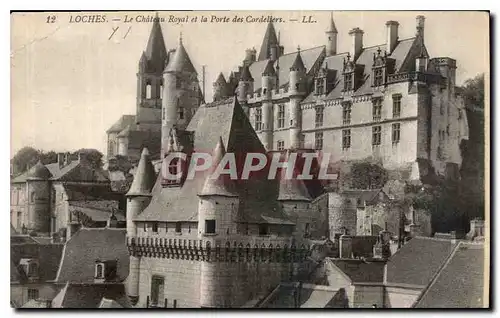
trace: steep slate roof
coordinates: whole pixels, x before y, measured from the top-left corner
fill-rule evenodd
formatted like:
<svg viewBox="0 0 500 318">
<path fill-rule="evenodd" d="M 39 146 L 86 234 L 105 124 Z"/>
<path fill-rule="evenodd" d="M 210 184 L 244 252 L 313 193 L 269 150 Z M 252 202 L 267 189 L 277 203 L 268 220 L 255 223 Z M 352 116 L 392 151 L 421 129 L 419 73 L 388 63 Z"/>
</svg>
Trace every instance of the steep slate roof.
<svg viewBox="0 0 500 318">
<path fill-rule="evenodd" d="M 330 24 L 328 30 L 327 28 L 327 32 L 338 33 L 337 29 L 335 25 L 333 17 L 333 13 L 331 13 Z"/>
<path fill-rule="evenodd" d="M 122 305 L 115 300 L 111 299 L 106 299 L 108 298 L 103 297 L 98 307 L 99 308 L 124 308 Z"/>
<path fill-rule="evenodd" d="M 178 47 L 175 52 L 172 58 L 169 62 L 165 69 L 165 72 L 180 72 L 197 73 L 181 40 Z"/>
<path fill-rule="evenodd" d="M 165 44 L 159 19 L 154 19 L 153 24 L 146 48 L 144 54 L 147 59 L 147 71 L 149 72 L 162 73 L 165 65 L 165 61 L 167 57 L 167 50 Z M 156 18 L 158 18 L 158 14 L 156 14 Z"/>
<path fill-rule="evenodd" d="M 129 256 L 125 241 L 126 229 L 116 228 L 82 228 L 69 239 L 66 243 L 57 277 L 57 283 L 73 282 L 84 283 L 93 283 L 95 272 L 95 260 L 117 260 L 117 273 L 116 282 L 121 282 L 128 276 L 129 270 Z M 98 300 L 102 300 L 102 295 Z"/>
<path fill-rule="evenodd" d="M 99 308 L 100 305 L 103 298 L 109 299 L 117 302 L 122 307 L 129 308 L 131 307 L 126 294 L 125 286 L 121 283 L 107 284 L 102 284 L 86 283 L 82 284 L 78 283 L 67 283 L 65 286 L 52 301 L 52 308 Z"/>
<path fill-rule="evenodd" d="M 295 61 L 298 51 L 288 53 L 280 56 L 278 60 L 274 62 L 274 69 L 278 70 L 277 66 L 279 65 L 279 83 L 280 87 L 285 87 L 289 80 L 290 69 Z M 304 50 L 300 50 L 300 55 L 307 72 L 308 74 L 312 67 L 317 63 L 319 63 L 320 57 L 325 54 L 325 46 L 320 46 Z M 262 75 L 268 63 L 268 60 L 260 60 L 250 64 L 249 69 L 254 79 L 254 91 L 256 92 L 260 90 L 262 86 Z"/>
<path fill-rule="evenodd" d="M 290 70 L 305 70 L 304 62 L 303 61 L 301 57 L 300 51 L 299 50 L 295 56 L 295 59 L 290 68 Z"/>
<path fill-rule="evenodd" d="M 339 53 L 325 58 L 321 67 L 331 70 L 336 70 L 336 77 L 334 81 L 334 88 L 328 93 L 326 97 L 319 97 L 312 92 L 304 99 L 303 103 L 313 102 L 317 100 L 328 100 L 342 98 L 343 83 L 344 81 L 342 73 L 343 71 L 343 60 L 347 57 L 347 53 Z M 420 42 L 417 37 L 400 40 L 392 52 L 387 57 L 395 60 L 395 73 L 408 72 L 414 67 L 414 60 L 411 59 L 415 52 L 420 53 Z M 354 92 L 354 96 L 358 96 L 373 93 L 370 79 L 372 74 L 373 58 L 373 53 L 377 54 L 377 50 L 385 47 L 384 43 L 379 45 L 363 48 L 359 56 L 355 62 L 358 64 L 364 65 L 363 80 L 359 88 Z M 427 52 L 425 47 L 423 51 Z"/>
<path fill-rule="evenodd" d="M 208 104 L 200 107 L 192 119 L 187 129 L 194 132 L 194 148 L 196 152 L 211 153 L 221 137 L 227 151 L 235 153 L 236 158 L 250 152 L 256 152 L 265 153 L 265 150 L 252 127 L 239 103 L 234 97 L 212 104 Z M 141 221 L 197 221 L 199 194 L 206 179 L 207 172 L 196 173 L 193 179 L 187 179 L 181 187 L 161 187 L 161 172 L 152 191 L 153 196 L 150 205 L 134 220 Z M 240 204 L 238 215 L 240 222 L 284 223 L 289 222 L 285 216 L 276 200 L 278 193 L 278 180 L 267 180 L 267 171 L 263 171 L 262 174 L 255 174 L 248 180 L 238 180 L 236 186 L 240 199 Z M 236 163 L 239 168 L 244 165 Z"/>
<path fill-rule="evenodd" d="M 22 304 L 21 308 L 50 308 L 51 306 L 51 301 L 49 300 L 45 300 L 31 299 L 23 305 Z"/>
<path fill-rule="evenodd" d="M 150 195 L 153 187 L 156 180 L 156 174 L 153 166 L 150 159 L 148 148 L 144 148 L 131 186 L 126 196 L 141 195 Z"/>
<path fill-rule="evenodd" d="M 414 285 L 423 287 L 427 286 L 442 265 L 449 257 L 456 245 L 449 240 L 432 238 L 416 237 L 408 242 L 400 249 L 396 253 L 390 257 L 387 263 L 387 284 L 403 284 Z"/>
<path fill-rule="evenodd" d="M 68 201 L 116 201 L 122 199 L 121 195 L 114 193 L 111 188 L 109 184 L 72 184 L 66 183 L 62 185 L 68 198 Z"/>
<path fill-rule="evenodd" d="M 425 290 L 416 304 L 415 308 L 480 308 L 484 307 L 484 289 L 485 285 L 484 266 L 484 245 L 461 242 L 455 249 L 453 253 L 445 265 L 439 272 L 426 290 Z"/>
<path fill-rule="evenodd" d="M 64 245 L 62 244 L 48 244 L 28 243 L 26 244 L 11 244 L 11 280 L 13 277 L 22 278 L 26 277 L 26 276 L 23 270 L 19 265 L 20 260 L 24 258 L 29 258 L 38 260 L 39 268 L 39 282 L 46 282 L 55 280 Z M 14 266 L 17 271 L 13 270 L 12 266 Z"/>
<path fill-rule="evenodd" d="M 27 180 L 48 180 L 52 175 L 45 165 L 40 162 L 42 161 L 38 161 L 36 165 L 29 169 L 26 176 Z"/>
<path fill-rule="evenodd" d="M 343 273 L 354 283 L 362 283 L 375 282 L 382 283 L 384 276 L 384 270 L 385 262 L 376 261 L 370 262 L 366 262 L 362 260 L 354 259 L 345 260 L 335 259 L 326 259 L 326 261 L 337 268 Z"/>
<path fill-rule="evenodd" d="M 134 115 L 122 115 L 118 120 L 118 121 L 113 124 L 106 132 L 107 134 L 112 133 L 116 133 L 121 132 L 124 128 L 128 126 L 128 125 L 135 124 L 136 120 L 136 116 Z"/>
<path fill-rule="evenodd" d="M 74 201 L 69 203 L 69 213 L 79 212 L 84 214 L 94 222 L 103 222 L 108 221 L 110 217 L 114 214 L 117 220 L 122 222 L 125 221 L 125 217 L 124 212 L 119 212 L 115 211 L 118 205 L 116 201 Z"/>
<path fill-rule="evenodd" d="M 303 284 L 301 288 L 300 288 L 298 283 L 281 283 L 277 288 L 270 296 L 270 298 L 265 300 L 259 307 L 264 308 L 295 308 L 296 300 L 296 295 L 298 292 L 299 306 L 301 308 L 343 308 L 345 303 L 345 295 L 344 291 L 327 286 L 323 286 L 308 284 Z"/>
<path fill-rule="evenodd" d="M 216 83 L 226 84 L 227 83 L 222 72 L 220 73 L 219 74 L 215 82 Z"/>
<path fill-rule="evenodd" d="M 308 202 L 312 200 L 312 198 L 306 186 L 305 181 L 297 178 L 297 176 L 302 172 L 297 169 L 297 164 L 292 166 L 289 159 L 290 153 L 288 150 L 285 156 L 285 161 L 290 163 L 286 169 L 281 169 L 280 174 L 279 193 L 278 200 L 283 201 L 306 201 Z M 288 169 L 293 169 L 294 171 L 292 177 L 287 179 Z"/>
<path fill-rule="evenodd" d="M 269 58 L 270 48 L 278 44 L 278 41 L 276 33 L 274 26 L 272 22 L 269 22 L 267 26 L 266 30 L 257 60 L 260 61 L 265 60 Z"/>
</svg>

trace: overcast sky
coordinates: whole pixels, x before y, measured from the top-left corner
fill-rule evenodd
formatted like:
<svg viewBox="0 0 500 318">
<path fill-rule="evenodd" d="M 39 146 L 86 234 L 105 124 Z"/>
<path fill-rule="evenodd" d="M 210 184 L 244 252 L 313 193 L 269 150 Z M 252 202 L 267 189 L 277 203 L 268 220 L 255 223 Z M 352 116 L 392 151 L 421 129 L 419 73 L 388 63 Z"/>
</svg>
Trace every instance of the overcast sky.
<svg viewBox="0 0 500 318">
<path fill-rule="evenodd" d="M 124 23 L 125 14 L 133 18 L 140 15 L 153 17 L 153 12 L 93 13 L 89 15 L 106 15 L 106 23 L 70 23 L 70 15 L 75 20 L 77 13 L 55 13 L 56 18 L 53 24 L 49 13 L 15 13 L 11 15 L 11 97 L 12 135 L 11 150 L 12 154 L 24 146 L 31 146 L 45 150 L 68 151 L 84 148 L 95 148 L 105 153 L 106 143 L 106 130 L 123 114 L 135 114 L 135 109 L 137 65 L 142 52 L 145 48 L 152 23 Z M 160 18 L 198 16 L 198 23 L 161 23 L 167 49 L 176 48 L 181 30 L 187 51 L 201 78 L 201 65 L 206 65 L 206 80 L 207 102 L 212 100 L 212 83 L 221 70 L 225 76 L 240 65 L 246 48 L 254 47 L 259 50 L 267 23 L 200 23 L 201 16 L 228 16 L 231 20 L 235 15 L 245 18 L 250 15 L 255 17 L 271 15 L 283 18 L 285 22 L 275 24 L 277 31 L 281 31 L 281 41 L 285 48 L 285 53 L 296 50 L 298 44 L 303 49 L 322 45 L 327 41 L 324 32 L 329 24 L 330 11 L 220 12 L 160 12 Z M 333 15 L 338 31 L 338 52 L 347 52 L 350 44 L 349 30 L 355 26 L 364 30 L 364 47 L 385 44 L 385 21 L 394 20 L 400 22 L 399 35 L 402 40 L 415 35 L 415 17 L 420 14 L 425 15 L 425 42 L 431 57 L 447 56 L 457 60 L 457 85 L 462 84 L 465 80 L 489 69 L 489 18 L 486 12 L 390 12 L 334 11 Z M 310 15 L 318 22 L 306 24 L 288 21 Z M 113 22 L 112 18 L 120 18 L 121 22 Z M 112 37 L 113 28 L 117 29 Z"/>
</svg>

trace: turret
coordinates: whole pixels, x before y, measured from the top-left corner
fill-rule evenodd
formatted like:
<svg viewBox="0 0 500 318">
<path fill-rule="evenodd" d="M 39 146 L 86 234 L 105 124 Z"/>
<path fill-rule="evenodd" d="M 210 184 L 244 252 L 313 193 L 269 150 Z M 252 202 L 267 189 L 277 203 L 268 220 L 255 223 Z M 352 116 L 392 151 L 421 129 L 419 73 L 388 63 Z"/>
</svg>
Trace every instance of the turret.
<svg viewBox="0 0 500 318">
<path fill-rule="evenodd" d="M 243 61 L 243 65 L 245 65 L 249 66 L 254 62 L 256 61 L 256 52 L 255 48 L 249 49 L 251 48 L 247 49 L 246 48 L 245 54 L 245 58 Z"/>
<path fill-rule="evenodd" d="M 213 85 L 213 101 L 218 101 L 223 99 L 227 97 L 227 88 L 228 84 L 225 79 L 223 74 L 221 73 L 220 73 Z"/>
<path fill-rule="evenodd" d="M 133 220 L 139 214 L 148 206 L 151 200 L 152 191 L 156 178 L 154 168 L 150 160 L 148 149 L 144 147 L 131 187 L 126 195 L 127 199 L 127 211 L 126 216 L 127 234 L 127 238 L 136 240 L 137 232 L 136 226 Z M 139 275 L 140 257 L 130 255 L 129 271 L 129 275 L 127 279 L 127 293 L 133 305 L 137 302 L 139 295 Z"/>
<path fill-rule="evenodd" d="M 306 69 L 302 60 L 299 46 L 294 62 L 291 67 L 289 77 L 289 92 L 290 100 L 289 104 L 290 124 L 290 148 L 300 148 L 300 131 L 301 127 L 300 104 L 306 93 Z"/>
<path fill-rule="evenodd" d="M 271 60 L 269 60 L 262 74 L 262 135 L 261 139 L 264 146 L 266 150 L 272 150 L 273 146 L 273 111 L 272 94 L 272 90 L 276 87 L 277 81 L 277 75 L 275 70 L 273 66 L 274 62 Z"/>
<path fill-rule="evenodd" d="M 254 80 L 250 72 L 248 65 L 243 65 L 238 85 L 238 100 L 241 104 L 245 104 L 247 100 L 247 95 L 253 93 L 254 81 Z"/>
<path fill-rule="evenodd" d="M 337 38 L 338 32 L 333 19 L 333 13 L 332 13 L 330 18 L 330 22 L 329 27 L 325 33 L 326 35 L 327 40 L 326 45 L 326 55 L 328 56 L 332 56 L 337 54 Z"/>
<path fill-rule="evenodd" d="M 200 98 L 199 85 L 196 71 L 182 42 L 182 37 L 180 37 L 178 48 L 176 50 L 165 69 L 164 74 L 164 83 L 162 113 L 162 159 L 164 155 L 169 136 L 170 129 L 174 126 L 181 130 L 185 129 L 194 114 L 200 103 Z"/>
<path fill-rule="evenodd" d="M 28 200 L 27 222 L 26 226 L 28 231 L 34 231 L 38 233 L 50 233 L 51 230 L 50 225 L 51 221 L 50 208 L 50 204 L 51 184 L 50 179 L 52 175 L 46 166 L 41 163 L 41 161 L 37 161 L 39 162 L 28 171 L 26 180 L 26 192 Z"/>
</svg>

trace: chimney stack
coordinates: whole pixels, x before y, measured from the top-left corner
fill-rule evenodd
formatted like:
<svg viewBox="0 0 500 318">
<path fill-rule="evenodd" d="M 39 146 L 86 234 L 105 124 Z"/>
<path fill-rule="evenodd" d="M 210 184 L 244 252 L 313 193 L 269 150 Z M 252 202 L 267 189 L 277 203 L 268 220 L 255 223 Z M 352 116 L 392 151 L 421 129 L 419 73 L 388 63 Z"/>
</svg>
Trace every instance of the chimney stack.
<svg viewBox="0 0 500 318">
<path fill-rule="evenodd" d="M 65 154 L 63 153 L 57 153 L 57 160 L 59 168 L 62 168 L 64 166 Z"/>
<path fill-rule="evenodd" d="M 424 37 L 424 31 L 425 17 L 422 15 L 420 15 L 416 17 L 416 22 L 417 36 L 421 36 L 423 43 Z"/>
<path fill-rule="evenodd" d="M 70 164 L 71 162 L 71 152 L 70 154 L 69 152 L 65 154 L 65 160 L 64 164 L 65 166 Z"/>
<path fill-rule="evenodd" d="M 396 21 L 387 21 L 386 23 L 387 33 L 387 37 L 386 48 L 387 54 L 391 54 L 393 51 L 397 43 L 398 39 L 398 29 L 399 23 Z"/>
<path fill-rule="evenodd" d="M 350 30 L 348 34 L 352 37 L 352 42 L 351 47 L 349 52 L 351 56 L 353 61 L 355 61 L 358 57 L 363 47 L 363 37 L 364 31 L 363 31 L 357 27 Z"/>
<path fill-rule="evenodd" d="M 339 238 L 339 258 L 351 258 L 352 254 L 352 238 L 351 236 L 347 234 L 347 229 L 344 229 L 344 234 L 342 234 Z"/>
</svg>

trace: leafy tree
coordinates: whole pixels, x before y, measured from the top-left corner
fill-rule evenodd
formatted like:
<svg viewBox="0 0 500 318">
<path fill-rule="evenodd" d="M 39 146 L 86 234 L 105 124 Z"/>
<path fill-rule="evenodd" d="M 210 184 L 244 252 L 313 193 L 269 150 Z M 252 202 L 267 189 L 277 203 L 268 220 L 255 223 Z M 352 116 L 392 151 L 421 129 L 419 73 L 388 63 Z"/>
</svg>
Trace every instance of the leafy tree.
<svg viewBox="0 0 500 318">
<path fill-rule="evenodd" d="M 384 168 L 377 164 L 366 162 L 361 162 L 357 163 L 352 164 L 350 173 L 348 175 L 352 188 L 359 189 L 375 189 L 382 188 L 388 180 L 388 173 Z"/>
<path fill-rule="evenodd" d="M 91 149 L 83 148 L 76 151 L 71 155 L 76 156 L 80 154 L 85 161 L 88 162 L 91 167 L 95 169 L 99 169 L 102 168 L 103 164 L 102 157 L 103 159 L 103 154 L 99 151 L 95 149 Z"/>
<path fill-rule="evenodd" d="M 48 164 L 57 162 L 57 153 L 54 151 L 50 151 L 46 152 L 42 151 L 39 151 L 39 155 L 40 159 L 43 164 Z"/>
<path fill-rule="evenodd" d="M 14 170 L 18 173 L 22 173 L 28 170 L 32 166 L 36 164 L 40 157 L 40 152 L 32 147 L 24 147 L 16 153 L 12 159 L 12 163 L 14 166 Z"/>
</svg>

